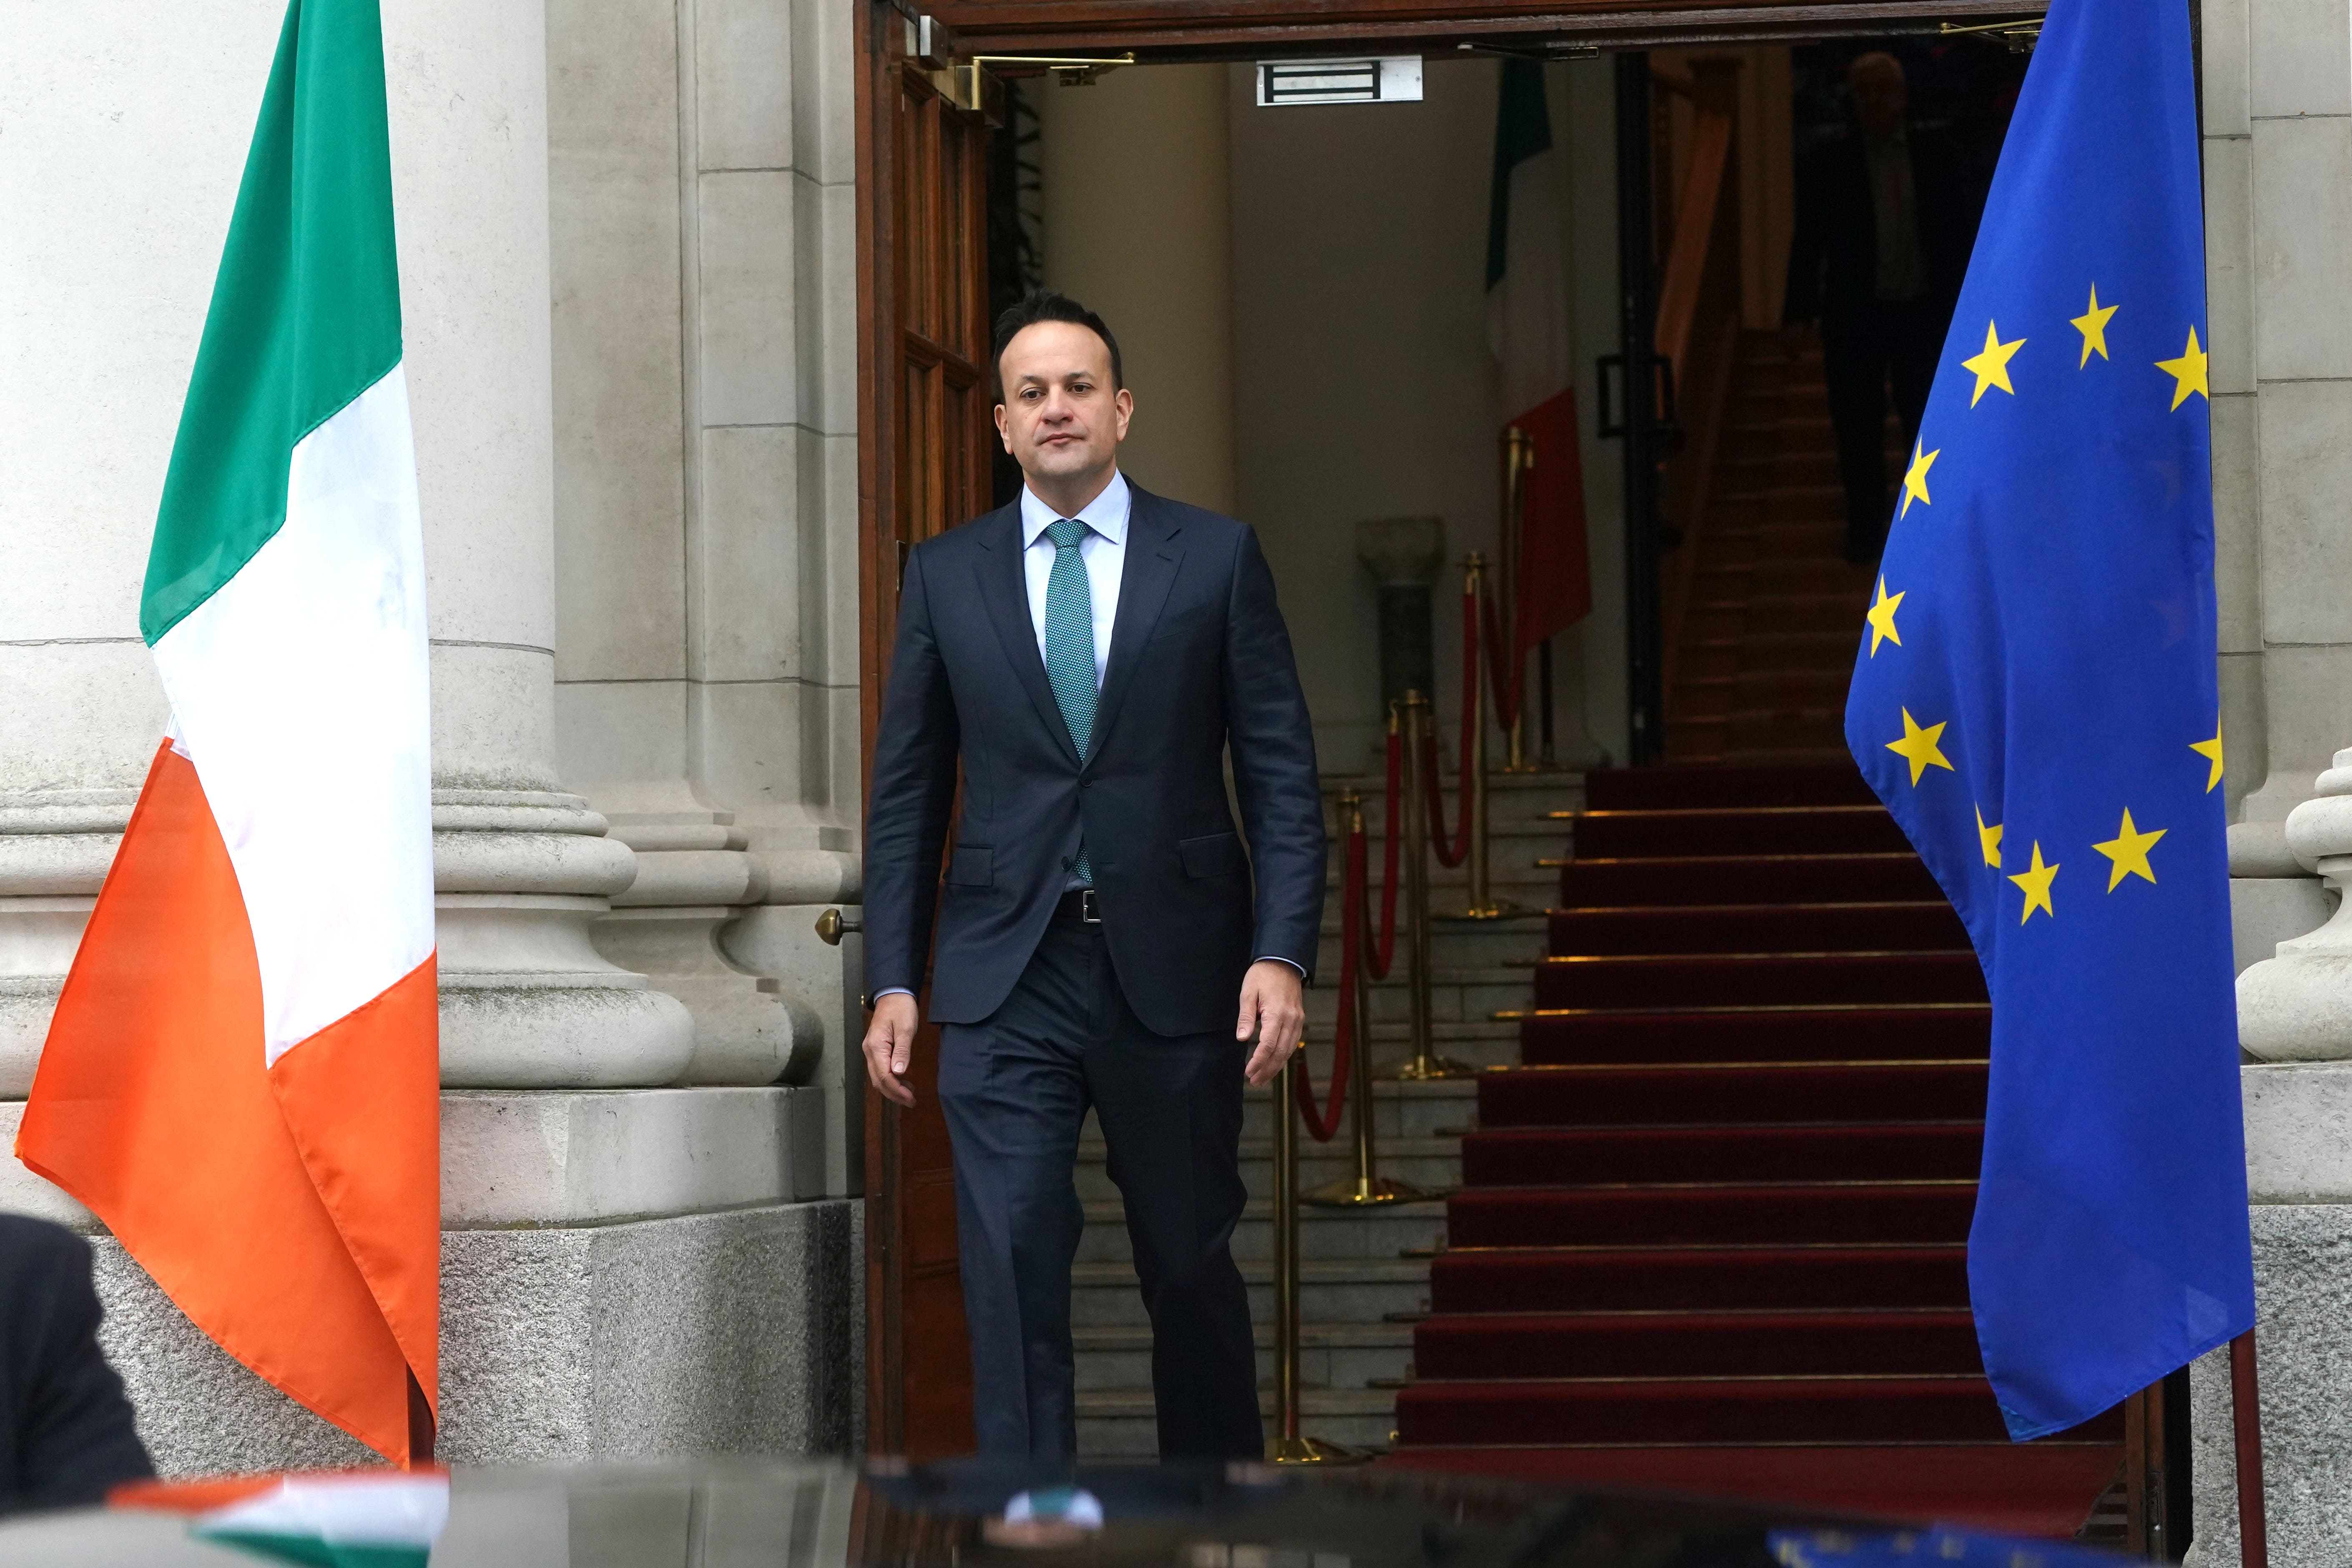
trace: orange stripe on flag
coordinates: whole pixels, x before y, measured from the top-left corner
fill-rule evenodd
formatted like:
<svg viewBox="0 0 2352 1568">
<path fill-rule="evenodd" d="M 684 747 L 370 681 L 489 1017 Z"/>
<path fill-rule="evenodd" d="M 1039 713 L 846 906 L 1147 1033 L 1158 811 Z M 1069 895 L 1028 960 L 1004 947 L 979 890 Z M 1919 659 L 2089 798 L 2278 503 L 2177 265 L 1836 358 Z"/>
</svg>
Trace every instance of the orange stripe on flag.
<svg viewBox="0 0 2352 1568">
<path fill-rule="evenodd" d="M 16 1142 L 20 1160 L 93 1210 L 177 1306 L 230 1354 L 295 1399 L 393 1460 L 409 1458 L 408 1362 L 308 1173 L 264 1068 L 259 973 L 238 882 L 193 765 L 165 745 L 159 752 L 91 916 L 56 1011 Z M 415 1279 L 404 1274 L 404 1302 L 414 1304 Z"/>
<path fill-rule="evenodd" d="M 438 1102 L 436 963 L 430 957 L 378 997 L 285 1052 L 268 1072 L 293 1140 L 345 1243 L 426 1397 L 437 1411 Z"/>
</svg>

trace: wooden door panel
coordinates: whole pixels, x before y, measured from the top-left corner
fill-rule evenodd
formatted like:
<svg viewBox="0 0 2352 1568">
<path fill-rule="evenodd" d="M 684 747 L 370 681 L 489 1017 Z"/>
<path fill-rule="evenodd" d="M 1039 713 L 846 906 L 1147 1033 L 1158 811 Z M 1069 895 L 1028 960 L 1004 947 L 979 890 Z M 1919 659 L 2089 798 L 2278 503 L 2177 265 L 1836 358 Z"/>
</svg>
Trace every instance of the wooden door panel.
<svg viewBox="0 0 2352 1568">
<path fill-rule="evenodd" d="M 909 58 L 911 22 L 877 0 L 860 0 L 857 141 L 860 352 L 861 671 L 866 754 L 870 759 L 907 550 L 984 510 L 990 426 L 985 395 L 985 126 L 945 101 L 923 64 Z M 971 1372 L 958 1267 L 954 1185 L 950 1144 L 936 1090 L 940 1031 L 926 1026 L 914 1050 L 915 1108 L 905 1112 L 867 1096 L 868 1445 L 922 1459 L 971 1447 Z"/>
<path fill-rule="evenodd" d="M 1310 53 L 1369 51 L 1387 43 L 1403 53 L 1425 42 L 1538 34 L 1566 44 L 1609 47 L 1801 38 L 1932 28 L 1939 21 L 2038 14 L 2043 0 L 1989 8 L 1984 0 L 942 0 L 930 8 L 974 47 L 993 53 L 1092 53 L 1128 48 L 1171 59 L 1206 54 L 1264 58 Z"/>
</svg>

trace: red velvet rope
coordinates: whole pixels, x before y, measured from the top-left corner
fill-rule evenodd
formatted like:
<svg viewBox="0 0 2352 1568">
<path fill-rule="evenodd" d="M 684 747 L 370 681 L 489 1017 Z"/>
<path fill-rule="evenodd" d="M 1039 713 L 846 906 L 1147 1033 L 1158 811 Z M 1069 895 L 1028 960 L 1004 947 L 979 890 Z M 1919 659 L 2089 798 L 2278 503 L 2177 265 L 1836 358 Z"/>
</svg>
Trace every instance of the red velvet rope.
<svg viewBox="0 0 2352 1568">
<path fill-rule="evenodd" d="M 1380 919 L 1376 939 L 1370 942 L 1363 957 L 1372 981 L 1386 980 L 1394 956 L 1402 830 L 1402 742 L 1399 731 L 1391 727 L 1387 738 L 1383 862 Z M 1369 906 L 1364 912 L 1369 921 Z"/>
<path fill-rule="evenodd" d="M 1476 714 L 1479 678 L 1479 597 L 1466 585 L 1464 594 L 1463 689 L 1458 801 L 1455 825 L 1450 835 L 1445 823 L 1433 727 L 1424 731 L 1423 766 L 1426 784 L 1433 851 L 1441 865 L 1449 868 L 1462 864 L 1469 847 L 1471 793 L 1468 784 L 1472 770 L 1475 725 L 1483 721 Z"/>
<path fill-rule="evenodd" d="M 1517 721 L 1523 692 L 1525 661 L 1522 651 L 1514 646 L 1507 647 L 1497 621 L 1497 612 L 1493 599 L 1488 599 L 1482 609 L 1489 670 L 1489 688 L 1494 697 L 1497 725 L 1507 731 Z"/>
<path fill-rule="evenodd" d="M 1294 1080 L 1297 1110 L 1308 1131 L 1318 1142 L 1329 1142 L 1340 1126 L 1351 1066 L 1356 1028 L 1356 970 L 1361 959 L 1362 938 L 1367 916 L 1366 879 L 1368 858 L 1365 831 L 1360 816 L 1351 826 L 1347 846 L 1342 905 L 1342 950 L 1333 1072 L 1328 1100 L 1320 1110 L 1317 1107 L 1310 1071 L 1302 1054 L 1294 1058 L 1299 1067 Z"/>
</svg>

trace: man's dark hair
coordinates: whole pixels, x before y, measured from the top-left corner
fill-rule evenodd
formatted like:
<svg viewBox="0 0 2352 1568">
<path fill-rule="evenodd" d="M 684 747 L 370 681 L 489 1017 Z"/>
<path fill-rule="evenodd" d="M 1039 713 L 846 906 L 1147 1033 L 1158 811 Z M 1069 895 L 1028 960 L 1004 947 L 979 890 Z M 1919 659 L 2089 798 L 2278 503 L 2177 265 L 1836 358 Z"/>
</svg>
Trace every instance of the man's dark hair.
<svg viewBox="0 0 2352 1568">
<path fill-rule="evenodd" d="M 1123 388 L 1123 367 L 1118 343 L 1100 316 L 1065 294 L 1045 288 L 1032 290 L 997 317 L 994 327 L 992 362 L 996 368 L 997 401 L 1006 400 L 1001 368 L 1002 357 L 1014 336 L 1030 326 L 1049 321 L 1081 325 L 1099 337 L 1108 350 L 1114 392 Z"/>
</svg>

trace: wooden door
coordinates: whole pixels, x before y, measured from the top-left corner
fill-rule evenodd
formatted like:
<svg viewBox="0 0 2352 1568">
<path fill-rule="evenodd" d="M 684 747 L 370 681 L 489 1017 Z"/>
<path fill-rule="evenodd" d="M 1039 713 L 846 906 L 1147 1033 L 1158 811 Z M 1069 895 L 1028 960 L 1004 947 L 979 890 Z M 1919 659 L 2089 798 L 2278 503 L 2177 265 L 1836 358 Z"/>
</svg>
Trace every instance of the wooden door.
<svg viewBox="0 0 2352 1568">
<path fill-rule="evenodd" d="M 914 543 L 973 517 L 987 507 L 992 429 L 985 313 L 985 123 L 948 101 L 944 35 L 876 0 L 858 0 L 857 237 L 861 276 L 859 373 L 863 737 L 868 759 L 887 668 L 905 555 Z M 938 1027 L 928 1025 L 917 1041 L 914 1077 L 917 1107 L 904 1112 L 869 1093 L 866 1115 L 869 1447 L 923 1458 L 971 1448 L 971 1379 L 957 1260 L 955 1198 L 948 1137 L 936 1094 Z"/>
</svg>

